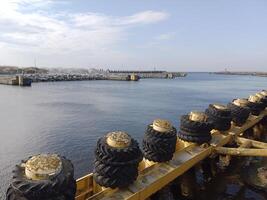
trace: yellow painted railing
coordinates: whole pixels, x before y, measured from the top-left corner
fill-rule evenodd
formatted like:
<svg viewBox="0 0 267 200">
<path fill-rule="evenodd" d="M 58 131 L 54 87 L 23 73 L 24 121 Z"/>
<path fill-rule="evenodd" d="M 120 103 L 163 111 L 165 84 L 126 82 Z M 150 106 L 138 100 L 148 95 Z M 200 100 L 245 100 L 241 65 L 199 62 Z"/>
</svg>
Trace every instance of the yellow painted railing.
<svg viewBox="0 0 267 200">
<path fill-rule="evenodd" d="M 209 145 L 204 145 L 200 146 L 195 144 L 182 141 L 178 139 L 175 152 L 172 160 L 165 163 L 156 163 L 148 161 L 144 159 L 140 164 L 139 168 L 140 172 L 136 181 L 128 187 L 123 189 L 115 189 L 103 188 L 97 185 L 93 180 L 92 173 L 77 180 L 77 189 L 76 200 L 98 200 L 102 199 L 117 200 L 121 199 L 134 200 L 141 200 L 147 198 L 159 190 L 205 158 L 216 152 L 216 148 L 221 147 L 234 140 L 240 143 L 243 143 L 249 140 L 241 137 L 244 132 L 258 123 L 263 117 L 267 115 L 267 110 L 265 110 L 258 116 L 251 115 L 247 121 L 242 127 L 232 126 L 231 129 L 225 132 L 220 132 L 216 130 L 212 130 L 212 139 Z M 267 144 L 266 143 L 250 140 L 252 146 L 258 148 L 267 148 Z"/>
</svg>

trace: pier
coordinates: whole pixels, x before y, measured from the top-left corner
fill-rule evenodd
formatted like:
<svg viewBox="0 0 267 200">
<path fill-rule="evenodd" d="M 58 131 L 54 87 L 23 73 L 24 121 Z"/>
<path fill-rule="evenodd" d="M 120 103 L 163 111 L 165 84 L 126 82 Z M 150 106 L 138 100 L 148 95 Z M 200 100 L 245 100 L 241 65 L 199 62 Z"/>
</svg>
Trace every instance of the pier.
<svg viewBox="0 0 267 200">
<path fill-rule="evenodd" d="M 108 73 L 112 75 L 119 75 L 121 76 L 127 74 L 125 75 L 130 75 L 134 74 L 140 77 L 141 78 L 151 78 L 168 79 L 172 79 L 178 77 L 184 77 L 188 74 L 185 73 L 177 72 L 157 71 L 139 71 L 117 70 L 108 70 Z"/>
<path fill-rule="evenodd" d="M 158 119 L 147 125 L 142 142 L 142 151 L 137 141 L 126 132 L 122 131 L 115 131 L 109 132 L 102 137 L 98 139 L 95 150 L 94 172 L 82 177 L 75 181 L 73 176 L 74 170 L 71 161 L 57 154 L 40 154 L 32 156 L 26 160 L 22 160 L 20 164 L 16 165 L 11 183 L 6 194 L 8 200 L 13 200 L 21 194 L 34 196 L 38 190 L 39 199 L 46 195 L 53 197 L 60 195 L 72 200 L 123 200 L 168 199 L 173 200 L 180 196 L 184 199 L 198 199 L 199 195 L 215 186 L 211 181 L 222 175 L 224 170 L 233 166 L 233 162 L 237 161 L 241 167 L 246 163 L 246 167 L 254 166 L 255 160 L 250 157 L 267 157 L 266 131 L 267 127 L 267 91 L 263 90 L 247 99 L 235 99 L 227 105 L 211 104 L 204 112 L 194 111 L 181 116 L 179 129 L 175 128 L 168 120 Z M 262 184 L 267 182 L 267 170 L 263 162 L 251 169 L 256 178 L 247 180 L 247 184 L 254 186 L 266 191 L 267 186 Z M 49 195 L 44 186 L 51 188 Z M 170 190 L 174 188 L 179 193 Z M 240 169 L 235 173 L 240 174 Z M 197 183 L 198 176 L 201 180 Z M 48 186 L 44 185 L 49 182 Z"/>
<path fill-rule="evenodd" d="M 267 72 L 239 72 L 235 71 L 237 72 L 231 71 L 223 71 L 221 72 L 214 72 L 214 74 L 223 75 L 237 75 L 252 76 L 256 76 L 267 77 Z"/>
<path fill-rule="evenodd" d="M 24 75 L 19 75 L 15 76 L 0 76 L 0 84 L 8 85 L 21 86 L 31 86 L 32 80 L 28 78 L 23 76 Z"/>
</svg>

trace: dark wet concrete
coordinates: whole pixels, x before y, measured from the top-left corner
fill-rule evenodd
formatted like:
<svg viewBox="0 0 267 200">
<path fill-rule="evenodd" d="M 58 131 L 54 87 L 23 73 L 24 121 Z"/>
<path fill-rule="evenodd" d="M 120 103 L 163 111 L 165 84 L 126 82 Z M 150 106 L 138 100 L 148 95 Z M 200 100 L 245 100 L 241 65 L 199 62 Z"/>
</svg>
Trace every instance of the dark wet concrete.
<svg viewBox="0 0 267 200">
<path fill-rule="evenodd" d="M 245 158 L 238 158 L 231 161 L 232 163 L 230 167 L 225 171 L 218 174 L 213 178 L 211 182 L 207 183 L 204 190 L 200 192 L 200 197 L 195 199 L 204 200 L 260 200 L 267 200 L 267 193 L 262 190 L 257 189 L 248 185 L 244 177 L 246 177 L 246 171 L 242 170 L 245 164 Z"/>
</svg>

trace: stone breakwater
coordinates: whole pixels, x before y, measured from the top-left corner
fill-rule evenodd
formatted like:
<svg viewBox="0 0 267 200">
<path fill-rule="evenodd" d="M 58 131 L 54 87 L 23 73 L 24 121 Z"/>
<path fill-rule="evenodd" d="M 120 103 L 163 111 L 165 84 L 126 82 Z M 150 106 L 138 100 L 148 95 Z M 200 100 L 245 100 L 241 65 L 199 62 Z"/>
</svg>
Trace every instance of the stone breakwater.
<svg viewBox="0 0 267 200">
<path fill-rule="evenodd" d="M 104 72 L 100 71 L 102 73 L 37 73 L 13 75 L 4 75 L 0 76 L 0 84 L 11 85 L 27 86 L 31 86 L 31 82 L 46 82 L 69 81 L 77 81 L 100 80 L 104 80 L 125 81 L 137 81 L 141 78 L 152 78 L 169 79 L 173 79 L 177 77 L 184 77 L 188 74 L 184 73 L 175 72 L 155 71 L 108 71 Z"/>
<path fill-rule="evenodd" d="M 258 76 L 267 77 L 267 72 L 233 72 L 225 71 L 223 72 L 216 72 L 213 74 L 226 75 L 243 75 Z"/>
<path fill-rule="evenodd" d="M 127 81 L 136 81 L 139 79 L 134 76 L 125 75 L 123 76 L 113 76 L 101 75 L 83 74 L 29 74 L 31 75 L 26 75 L 24 76 L 32 80 L 32 82 L 45 82 L 64 81 L 77 81 L 96 80 L 108 80 Z"/>
</svg>

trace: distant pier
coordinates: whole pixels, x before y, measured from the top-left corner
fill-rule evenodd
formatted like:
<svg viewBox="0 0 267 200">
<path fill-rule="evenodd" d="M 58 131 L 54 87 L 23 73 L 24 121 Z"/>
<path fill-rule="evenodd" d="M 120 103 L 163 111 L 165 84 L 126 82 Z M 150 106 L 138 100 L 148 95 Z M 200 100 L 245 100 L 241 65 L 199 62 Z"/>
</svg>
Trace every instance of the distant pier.
<svg viewBox="0 0 267 200">
<path fill-rule="evenodd" d="M 184 77 L 188 74 L 185 73 L 177 72 L 157 71 L 140 71 L 116 70 L 108 70 L 108 73 L 112 75 L 129 75 L 134 74 L 140 77 L 141 78 L 153 78 L 168 79 L 172 79 L 178 77 Z"/>
<path fill-rule="evenodd" d="M 52 73 L 48 71 L 44 72 L 44 69 L 42 73 L 39 69 L 40 73 L 36 71 L 35 74 L 33 71 L 29 71 L 29 73 L 17 74 L 10 74 L 0 75 L 0 84 L 10 85 L 23 86 L 31 86 L 31 82 L 46 82 L 69 81 L 79 81 L 98 80 L 102 80 L 125 81 L 138 81 L 139 79 L 148 78 L 169 79 L 173 79 L 177 77 L 184 77 L 188 74 L 184 73 L 177 72 L 157 71 L 123 71 L 105 70 L 107 71 L 101 70 L 97 70 L 85 73 L 72 73 L 74 72 L 66 73 Z"/>
<path fill-rule="evenodd" d="M 227 71 L 223 71 L 221 72 L 214 72 L 214 74 L 225 75 L 243 75 L 254 76 L 258 76 L 267 77 L 267 72 L 235 72 Z"/>
<path fill-rule="evenodd" d="M 8 85 L 23 86 L 31 86 L 32 80 L 28 78 L 23 76 L 24 75 L 19 75 L 15 76 L 0 76 L 0 84 Z"/>
</svg>

